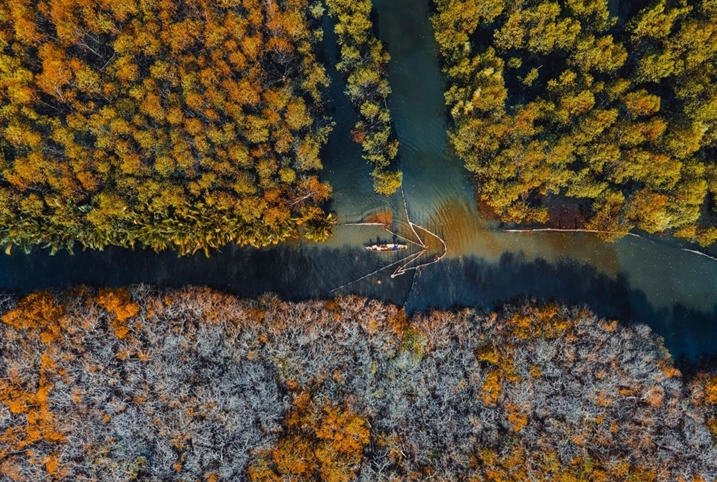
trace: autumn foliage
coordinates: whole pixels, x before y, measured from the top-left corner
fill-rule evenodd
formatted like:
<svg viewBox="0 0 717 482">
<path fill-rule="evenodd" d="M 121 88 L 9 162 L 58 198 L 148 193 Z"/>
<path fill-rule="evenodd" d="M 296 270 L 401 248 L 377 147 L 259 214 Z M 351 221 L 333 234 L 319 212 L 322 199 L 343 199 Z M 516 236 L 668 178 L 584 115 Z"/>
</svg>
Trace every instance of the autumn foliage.
<svg viewBox="0 0 717 482">
<path fill-rule="evenodd" d="M 106 289 L 100 291 L 96 299 L 97 304 L 109 312 L 114 315 L 111 324 L 115 332 L 115 336 L 120 339 L 126 338 L 129 333 L 128 320 L 137 315 L 140 310 L 139 306 L 135 303 L 131 301 L 130 294 L 126 289 L 118 289 L 112 290 Z"/>
<path fill-rule="evenodd" d="M 0 473 L 12 480 L 23 480 L 21 472 L 16 466 L 18 453 L 23 453 L 32 463 L 44 468 L 49 477 L 63 475 L 59 470 L 58 454 L 52 449 L 65 440 L 64 429 L 50 407 L 50 394 L 54 387 L 53 378 L 58 375 L 57 364 L 60 353 L 56 345 L 69 321 L 65 310 L 49 292 L 42 292 L 29 296 L 21 301 L 16 308 L 5 312 L 2 316 L 2 322 L 16 329 L 16 343 L 27 343 L 32 347 L 29 354 L 35 358 L 30 366 L 36 373 L 24 373 L 21 360 L 6 360 L 5 373 L 0 382 L 0 401 L 14 417 L 14 422 L 4 426 L 0 436 L 0 466 Z M 34 449 L 38 444 L 47 449 L 43 455 L 36 454 Z"/>
<path fill-rule="evenodd" d="M 269 450 L 268 457 L 257 460 L 249 470 L 249 480 L 256 482 L 271 482 L 297 478 L 301 480 L 320 480 L 328 482 L 347 482 L 354 479 L 362 461 L 364 447 L 370 442 L 368 422 L 349 410 L 334 406 L 328 406 L 311 399 L 309 392 L 293 393 L 294 399 L 293 406 L 285 420 L 284 432 L 274 447 Z"/>
<path fill-rule="evenodd" d="M 717 377 L 707 374 L 698 375 L 685 387 L 661 341 L 645 326 L 625 326 L 599 319 L 586 311 L 553 304 L 508 306 L 499 313 L 438 312 L 410 317 L 395 307 L 356 297 L 338 298 L 328 302 L 284 303 L 270 296 L 246 301 L 198 287 L 169 292 L 141 286 L 130 289 L 91 290 L 83 287 L 60 295 L 42 291 L 19 300 L 4 296 L 0 310 L 0 479 L 9 481 L 92 480 L 233 481 L 393 481 L 397 480 L 482 481 L 712 481 L 717 477 Z"/>
<path fill-rule="evenodd" d="M 316 19 L 310 18 L 307 0 L 146 1 L 32 0 L 1 0 L 0 5 L 0 244 L 28 249 L 34 245 L 71 250 L 76 245 L 98 249 L 108 245 L 143 246 L 189 253 L 233 243 L 263 246 L 296 234 L 300 225 L 309 238 L 323 240 L 331 233 L 332 219 L 320 206 L 331 194 L 330 186 L 318 181 L 319 155 L 330 129 L 321 109 L 321 90 L 329 81 L 314 54 L 315 41 L 320 37 Z"/>
<path fill-rule="evenodd" d="M 717 239 L 713 208 L 717 183 L 714 154 L 717 140 L 717 11 L 714 0 L 687 1 L 662 0 L 632 5 L 631 17 L 619 19 L 610 14 L 607 0 L 535 0 L 520 2 L 497 0 L 436 0 L 437 11 L 433 23 L 449 81 L 445 99 L 454 122 L 449 134 L 455 151 L 475 176 L 482 208 L 489 208 L 505 222 L 528 223 L 562 222 L 551 218 L 549 208 L 557 203 L 579 206 L 583 214 L 570 221 L 573 226 L 601 231 L 610 236 L 623 234 L 634 228 L 651 233 L 668 233 L 709 246 Z"/>
<path fill-rule="evenodd" d="M 372 4 L 370 0 L 327 0 L 328 14 L 335 19 L 335 30 L 340 48 L 340 60 L 336 68 L 346 75 L 347 82 L 346 93 L 360 114 L 360 118 L 351 133 L 354 141 L 362 145 L 363 158 L 375 166 L 372 175 L 375 192 L 388 196 L 400 189 L 402 182 L 402 172 L 391 165 L 398 153 L 399 141 L 392 136 L 390 111 L 388 107 L 388 97 L 391 91 L 387 76 L 387 66 L 390 56 L 381 41 L 374 35 L 372 22 L 370 18 Z"/>
</svg>

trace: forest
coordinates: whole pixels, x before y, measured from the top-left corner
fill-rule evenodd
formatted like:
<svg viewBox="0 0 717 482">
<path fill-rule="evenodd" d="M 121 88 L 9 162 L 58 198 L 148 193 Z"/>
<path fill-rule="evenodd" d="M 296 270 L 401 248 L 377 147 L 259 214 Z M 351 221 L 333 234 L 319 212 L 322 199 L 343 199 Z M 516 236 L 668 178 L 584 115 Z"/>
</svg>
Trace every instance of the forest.
<svg viewBox="0 0 717 482">
<path fill-rule="evenodd" d="M 334 219 L 323 207 L 332 190 L 316 176 L 321 167 L 320 152 L 332 127 L 320 98 L 329 80 L 314 51 L 321 36 L 321 7 L 304 0 L 121 0 L 0 0 L 0 242 L 9 252 L 14 244 L 26 250 L 36 245 L 57 249 L 147 246 L 156 250 L 173 249 L 185 254 L 229 244 L 263 246 L 302 233 L 309 239 L 322 240 L 330 235 Z"/>
<path fill-rule="evenodd" d="M 352 132 L 353 139 L 362 146 L 363 158 L 375 166 L 372 174 L 375 192 L 388 196 L 397 191 L 402 183 L 402 172 L 390 166 L 398 154 L 399 142 L 392 134 L 390 111 L 388 107 L 388 96 L 391 91 L 387 78 L 387 66 L 390 56 L 379 39 L 374 36 L 370 16 L 372 9 L 372 0 L 326 0 L 329 15 L 335 19 L 335 30 L 340 48 L 340 60 L 337 65 L 337 69 L 346 75 L 347 86 L 346 93 L 359 112 L 360 118 Z"/>
<path fill-rule="evenodd" d="M 495 312 L 464 311 L 417 314 L 409 318 L 400 308 L 356 296 L 298 303 L 283 302 L 270 294 L 257 299 L 240 299 L 203 288 L 164 290 L 142 285 L 126 289 L 75 288 L 62 293 L 38 292 L 21 298 L 5 295 L 0 302 L 0 479 L 10 481 L 83 481 L 126 480 L 165 481 L 395 481 L 399 480 L 470 481 L 713 481 L 717 476 L 717 376 L 703 372 L 685 381 L 661 341 L 646 325 L 629 325 L 599 318 L 582 308 L 530 302 L 506 306 Z"/>
<path fill-rule="evenodd" d="M 203 287 L 165 288 L 138 284 L 123 288 L 74 287 L 21 295 L 0 292 L 0 482 L 232 482 L 388 482 L 430 480 L 436 482 L 714 482 L 717 475 L 717 364 L 677 364 L 660 339 L 647 325 L 600 318 L 584 307 L 523 299 L 488 310 L 479 307 L 410 313 L 397 306 L 354 295 L 290 303 L 270 294 L 248 300 Z M 373 190 L 388 197 L 403 183 L 389 108 L 388 49 L 376 36 L 371 0 L 0 0 L 0 244 L 7 252 L 45 247 L 52 251 L 118 246 L 207 253 L 230 243 L 260 247 L 298 236 L 321 242 L 330 236 L 337 219 L 330 211 L 331 186 L 320 179 L 322 150 L 333 127 L 325 62 L 335 60 L 359 119 L 350 133 L 373 168 Z M 433 27 L 444 67 L 451 145 L 474 177 L 479 209 L 502 222 L 596 230 L 611 238 L 636 229 L 709 245 L 717 241 L 717 0 L 646 0 L 619 7 L 621 18 L 609 13 L 607 0 L 434 0 Z M 340 46 L 338 59 L 322 58 L 323 26 L 332 23 Z M 316 258 L 299 258 L 268 252 L 301 274 Z M 251 279 L 239 261 L 234 281 L 268 287 L 272 280 Z M 352 247 L 325 251 L 363 265 Z M 624 282 L 635 298 L 645 299 L 637 284 Z M 465 264 L 465 276 L 489 277 Z M 46 287 L 62 278 L 48 268 Z M 378 220 L 393 219 L 389 211 L 371 215 Z"/>
<path fill-rule="evenodd" d="M 627 2 L 620 18 L 610 14 L 607 0 L 529 0 L 517 2 L 501 0 L 434 0 L 437 11 L 432 20 L 448 83 L 445 98 L 453 122 L 449 134 L 454 149 L 474 177 L 480 206 L 506 223 L 542 223 L 558 227 L 585 228 L 617 235 L 636 229 L 649 233 L 668 234 L 707 246 L 717 241 L 717 162 L 717 4 L 716 0 Z"/>
</svg>

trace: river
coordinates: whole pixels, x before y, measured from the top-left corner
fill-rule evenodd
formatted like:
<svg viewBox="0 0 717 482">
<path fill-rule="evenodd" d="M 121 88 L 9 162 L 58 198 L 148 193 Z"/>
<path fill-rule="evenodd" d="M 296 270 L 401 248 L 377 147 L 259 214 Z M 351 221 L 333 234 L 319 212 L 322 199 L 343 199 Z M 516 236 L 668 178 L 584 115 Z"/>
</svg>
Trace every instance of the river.
<svg viewBox="0 0 717 482">
<path fill-rule="evenodd" d="M 665 242 L 629 237 L 608 244 L 589 234 L 562 233 L 506 234 L 493 222 L 483 221 L 474 204 L 472 187 L 460 161 L 449 154 L 438 56 L 429 21 L 430 3 L 423 0 L 375 0 L 378 36 L 385 42 L 393 59 L 389 62 L 390 106 L 401 147 L 399 152 L 407 209 L 412 221 L 441 236 L 447 242 L 448 254 L 441 262 L 391 279 L 394 266 L 355 283 L 351 282 L 400 259 L 409 253 L 367 253 L 362 246 L 377 239 L 390 240 L 391 236 L 378 227 L 339 225 L 333 238 L 323 245 L 294 239 L 279 246 L 259 250 L 229 246 L 207 258 L 202 254 L 178 259 L 177 254 L 115 248 L 51 256 L 42 249 L 27 255 L 18 252 L 0 258 L 0 288 L 21 292 L 69 287 L 77 284 L 120 286 L 135 283 L 148 283 L 160 286 L 204 285 L 243 296 L 256 296 L 270 291 L 290 300 L 328 297 L 335 293 L 366 295 L 406 306 L 407 311 L 474 306 L 490 309 L 517 298 L 532 297 L 585 305 L 602 316 L 647 323 L 662 336 L 673 355 L 713 352 L 717 344 L 717 261 L 685 252 Z M 326 94 L 337 123 L 325 151 L 323 177 L 333 185 L 334 195 L 331 206 L 343 223 L 357 222 L 383 212 L 391 212 L 396 232 L 412 239 L 400 193 L 387 199 L 372 193 L 370 167 L 361 159 L 360 147 L 350 141 L 350 131 L 357 118 L 343 91 L 344 85 L 332 66 L 328 68 L 334 82 Z M 419 261 L 427 263 L 442 253 L 442 245 L 422 231 L 418 232 L 431 248 Z M 335 37 L 326 21 L 326 56 L 330 64 L 336 57 Z"/>
</svg>

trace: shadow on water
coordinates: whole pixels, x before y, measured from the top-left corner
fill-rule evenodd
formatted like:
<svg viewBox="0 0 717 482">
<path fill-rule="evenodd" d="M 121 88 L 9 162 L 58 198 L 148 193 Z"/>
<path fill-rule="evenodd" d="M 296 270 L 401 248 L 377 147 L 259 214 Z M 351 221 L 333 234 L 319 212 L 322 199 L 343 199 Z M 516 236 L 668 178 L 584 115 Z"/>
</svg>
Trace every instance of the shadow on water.
<svg viewBox="0 0 717 482">
<path fill-rule="evenodd" d="M 561 234 L 519 235 L 499 232 L 477 212 L 469 179 L 459 160 L 447 154 L 446 125 L 440 71 L 429 21 L 428 0 L 375 0 L 381 39 L 387 43 L 392 59 L 389 68 L 392 114 L 401 144 L 400 156 L 408 208 L 414 221 L 446 238 L 450 257 L 421 271 L 414 281 L 412 273 L 392 279 L 390 268 L 338 291 L 363 295 L 405 306 L 410 311 L 478 305 L 489 310 L 518 297 L 531 297 L 587 306 L 601 316 L 646 323 L 662 336 L 673 355 L 694 355 L 716 351 L 717 335 L 717 263 L 645 240 L 626 238 L 610 245 L 590 236 Z M 0 257 L 0 289 L 23 292 L 70 287 L 79 284 L 117 287 L 141 282 L 164 287 L 203 285 L 241 296 L 256 296 L 270 291 L 292 301 L 332 297 L 332 290 L 392 263 L 408 253 L 369 253 L 362 247 L 375 238 L 386 239 L 388 234 L 380 228 L 339 226 L 334 237 L 323 245 L 295 241 L 260 250 L 230 246 L 206 259 L 202 254 L 178 259 L 175 254 L 113 248 L 100 252 L 60 253 L 52 257 L 45 251 Z M 333 81 L 326 98 L 337 124 L 325 149 L 323 178 L 334 186 L 333 208 L 342 221 L 356 222 L 388 211 L 403 236 L 407 234 L 401 196 L 386 198 L 373 194 L 369 166 L 361 157 L 361 149 L 349 137 L 358 116 L 343 92 L 345 84 L 332 65 L 337 53 L 332 22 L 325 21 L 327 70 Z"/>
<path fill-rule="evenodd" d="M 122 248 L 109 248 L 102 252 L 90 251 L 74 254 L 60 253 L 50 257 L 44 250 L 30 255 L 16 254 L 0 258 L 0 286 L 6 290 L 25 293 L 46 289 L 63 289 L 81 284 L 99 287 L 117 287 L 140 283 L 173 288 L 189 285 L 202 285 L 244 297 L 252 297 L 271 292 L 291 301 L 330 297 L 332 290 L 382 266 L 396 258 L 392 253 L 378 256 L 359 247 L 344 246 L 336 248 L 281 245 L 265 249 L 230 247 L 208 258 L 201 254 L 180 258 L 171 253 L 156 253 L 145 250 L 130 251 Z M 353 285 L 343 292 L 368 296 L 401 305 L 406 297 L 411 281 L 405 277 L 390 279 L 390 271 L 385 271 Z"/>
<path fill-rule="evenodd" d="M 717 303 L 706 311 L 687 306 L 679 301 L 656 307 L 644 292 L 632 285 L 624 272 L 612 277 L 591 265 L 568 260 L 548 261 L 539 258 L 528 260 L 520 253 L 504 253 L 496 262 L 473 256 L 449 258 L 420 272 L 414 281 L 412 273 L 392 279 L 390 268 L 337 292 L 343 294 L 358 294 L 405 306 L 408 312 L 475 307 L 492 310 L 507 302 L 529 298 L 586 306 L 599 316 L 644 323 L 665 338 L 665 345 L 673 355 L 693 356 L 714 352 L 714 327 L 717 322 Z M 187 285 L 202 285 L 244 297 L 252 297 L 271 292 L 291 301 L 330 298 L 333 290 L 404 256 L 398 253 L 372 254 L 359 247 L 281 246 L 261 250 L 231 247 L 209 258 L 200 255 L 178 258 L 172 254 L 111 248 L 101 252 L 62 253 L 52 256 L 40 251 L 31 255 L 17 254 L 0 258 L 1 273 L 0 284 L 4 289 L 23 293 L 46 289 L 68 288 L 79 284 L 116 287 L 139 283 L 175 288 Z"/>
<path fill-rule="evenodd" d="M 648 324 L 657 333 L 665 338 L 665 345 L 673 355 L 693 356 L 714 351 L 714 327 L 717 322 L 717 301 L 710 312 L 687 307 L 679 302 L 666 306 L 655 306 L 650 302 L 646 293 L 630 284 L 626 275 L 608 276 L 593 266 L 568 260 L 551 263 L 543 259 L 527 260 L 518 253 L 504 253 L 496 263 L 472 256 L 449 259 L 430 270 L 423 271 L 417 279 L 406 305 L 408 311 L 425 311 L 431 308 L 457 308 L 478 306 L 490 310 L 511 301 L 534 298 L 540 301 L 555 301 L 587 307 L 601 317 Z"/>
</svg>

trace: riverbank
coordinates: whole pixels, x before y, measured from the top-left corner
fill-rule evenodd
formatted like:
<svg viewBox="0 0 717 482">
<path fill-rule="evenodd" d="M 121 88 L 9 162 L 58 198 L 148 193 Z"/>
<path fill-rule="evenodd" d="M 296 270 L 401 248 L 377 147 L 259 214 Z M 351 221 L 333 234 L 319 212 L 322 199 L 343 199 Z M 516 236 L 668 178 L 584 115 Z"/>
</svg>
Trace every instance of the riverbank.
<svg viewBox="0 0 717 482">
<path fill-rule="evenodd" d="M 150 480 L 274 481 L 282 477 L 326 477 L 330 470 L 338 480 L 362 479 L 380 481 L 439 474 L 445 481 L 499 474 L 519 480 L 588 476 L 596 480 L 700 480 L 713 480 L 717 474 L 717 451 L 709 428 L 715 424 L 717 384 L 706 375 L 685 386 L 662 342 L 646 325 L 626 325 L 598 318 L 583 309 L 558 305 L 514 304 L 496 312 L 439 311 L 408 317 L 398 307 L 355 296 L 292 304 L 271 296 L 245 300 L 202 288 L 161 290 L 146 285 L 128 289 L 75 289 L 62 293 L 37 293 L 24 298 L 4 297 L 0 303 L 0 442 L 0 473 L 9 480 L 32 481 L 146 478 Z"/>
<path fill-rule="evenodd" d="M 469 179 L 461 161 L 448 154 L 442 80 L 430 21 L 429 3 L 410 0 L 375 1 L 377 33 L 391 55 L 388 76 L 393 90 L 390 99 L 395 129 L 401 143 L 399 155 L 410 219 L 441 236 L 449 247 L 446 259 L 423 270 L 420 275 L 392 278 L 384 271 L 352 285 L 346 294 L 356 294 L 404 306 L 409 313 L 424 312 L 432 308 L 480 307 L 490 310 L 517 299 L 531 298 L 588 306 L 600 316 L 647 323 L 663 337 L 672 354 L 693 356 L 716 350 L 717 333 L 717 263 L 649 240 L 625 238 L 608 244 L 588 233 L 547 233 L 532 235 L 502 232 L 496 222 L 484 219 L 477 209 Z M 327 19 L 324 25 L 327 72 L 332 80 L 324 105 L 337 122 L 324 152 L 321 180 L 334 187 L 330 208 L 340 221 L 328 243 L 316 244 L 290 239 L 282 245 L 257 250 L 230 245 L 212 252 L 208 259 L 202 254 L 180 258 L 171 252 L 156 254 L 150 250 L 110 248 L 100 251 L 76 251 L 74 257 L 62 252 L 52 257 L 44 250 L 0 256 L 0 290 L 23 293 L 81 285 L 120 287 L 138 283 L 178 288 L 184 285 L 205 285 L 243 297 L 254 297 L 270 291 L 290 301 L 329 299 L 333 290 L 399 259 L 388 253 L 384 259 L 361 248 L 386 233 L 381 226 L 355 227 L 342 224 L 366 220 L 380 212 L 390 212 L 394 232 L 410 234 L 400 196 L 384 197 L 373 193 L 370 165 L 361 158 L 361 147 L 351 141 L 351 131 L 358 118 L 344 93 L 345 83 L 333 67 L 338 53 L 332 23 Z"/>
</svg>

